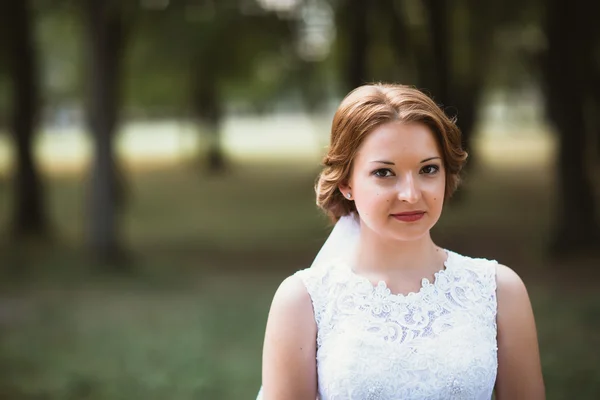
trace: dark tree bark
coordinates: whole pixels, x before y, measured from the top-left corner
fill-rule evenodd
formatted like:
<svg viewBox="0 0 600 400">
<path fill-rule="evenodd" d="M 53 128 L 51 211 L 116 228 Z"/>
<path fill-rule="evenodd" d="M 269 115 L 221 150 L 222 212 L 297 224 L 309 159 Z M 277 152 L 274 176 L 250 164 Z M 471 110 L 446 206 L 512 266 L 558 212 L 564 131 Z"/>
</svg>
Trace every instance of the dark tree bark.
<svg viewBox="0 0 600 400">
<path fill-rule="evenodd" d="M 12 85 L 13 108 L 10 120 L 10 126 L 16 149 L 16 163 L 15 174 L 13 178 L 15 198 L 13 203 L 12 232 L 16 239 L 29 236 L 45 236 L 48 232 L 48 225 L 40 176 L 32 151 L 32 143 L 36 128 L 39 110 L 37 63 L 34 45 L 32 18 L 29 0 L 3 2 L 1 7 L 3 31 L 5 35 L 4 42 L 7 48 L 8 69 Z"/>
<path fill-rule="evenodd" d="M 596 62 L 592 67 L 594 72 L 591 88 L 592 92 L 592 109 L 589 117 L 594 121 L 592 123 L 593 135 L 595 142 L 595 159 L 597 163 L 600 163 L 600 63 Z M 600 40 L 600 30 L 595 36 Z"/>
<path fill-rule="evenodd" d="M 473 151 L 472 145 L 473 139 L 474 127 L 478 117 L 478 105 L 480 100 L 483 87 L 483 82 L 480 81 L 467 84 L 460 88 L 460 92 L 455 92 L 450 101 L 453 111 L 447 110 L 447 114 L 452 118 L 456 118 L 457 124 L 461 130 L 462 136 L 462 145 L 469 153 L 467 168 L 471 169 L 477 165 L 477 153 Z"/>
<path fill-rule="evenodd" d="M 89 239 L 91 249 L 100 261 L 116 261 L 122 254 L 118 234 L 118 217 L 119 205 L 122 201 L 123 191 L 114 154 L 114 138 L 120 104 L 121 64 L 124 45 L 124 23 L 117 7 L 117 3 L 106 0 L 85 0 L 85 11 L 89 53 L 88 58 L 88 124 L 94 140 L 94 148 L 89 205 Z"/>
<path fill-rule="evenodd" d="M 403 65 L 410 61 L 414 61 L 418 63 L 418 57 L 414 54 L 415 49 L 411 40 L 411 34 L 407 25 L 408 18 L 403 11 L 402 4 L 395 0 L 377 3 L 381 11 L 380 13 L 382 16 L 386 16 L 391 19 L 390 37 L 390 41 L 396 61 L 398 65 Z"/>
<path fill-rule="evenodd" d="M 422 61 L 421 68 L 425 68 L 424 73 L 424 81 L 428 84 L 428 88 L 443 104 L 448 105 L 447 102 L 450 96 L 450 89 L 449 84 L 451 73 L 450 62 L 451 64 L 450 51 L 452 47 L 452 36 L 449 21 L 451 17 L 448 6 L 449 0 L 425 0 L 425 7 L 428 14 L 429 25 L 431 34 L 431 56 Z"/>
<path fill-rule="evenodd" d="M 544 87 L 546 95 L 548 117 L 553 121 L 559 136 L 559 143 L 557 165 L 557 203 L 555 228 L 551 251 L 558 255 L 579 251 L 597 246 L 600 235 L 596 220 L 596 212 L 586 153 L 588 135 L 585 117 L 585 105 L 588 93 L 590 71 L 593 40 L 590 29 L 593 25 L 589 18 L 593 14 L 585 1 L 565 2 L 553 0 L 548 3 L 546 26 L 546 32 L 548 39 L 548 48 L 543 64 Z"/>
<path fill-rule="evenodd" d="M 217 79 L 209 74 L 200 73 L 202 65 L 199 63 L 193 75 L 193 86 L 192 101 L 193 111 L 199 124 L 204 124 L 207 130 L 209 143 L 206 162 L 206 166 L 209 173 L 221 173 L 227 171 L 227 161 L 224 152 L 221 139 L 221 125 L 223 114 Z"/>
<path fill-rule="evenodd" d="M 210 174 L 219 174 L 227 171 L 228 164 L 222 143 L 222 131 L 221 133 L 223 114 L 222 101 L 219 84 L 219 73 L 216 69 L 219 65 L 214 55 L 219 53 L 220 43 L 216 40 L 211 45 L 194 55 L 191 60 L 189 73 L 191 86 L 190 97 L 192 112 L 197 124 L 203 128 L 201 134 L 208 139 L 208 148 L 205 155 L 207 159 L 202 159 L 203 165 Z"/>
<path fill-rule="evenodd" d="M 367 60 L 369 40 L 369 31 L 368 27 L 369 11 L 372 2 L 361 0 L 348 0 L 346 5 L 340 14 L 341 21 L 339 25 L 346 35 L 348 41 L 346 44 L 346 57 L 343 68 L 347 90 L 351 90 L 368 82 Z"/>
</svg>

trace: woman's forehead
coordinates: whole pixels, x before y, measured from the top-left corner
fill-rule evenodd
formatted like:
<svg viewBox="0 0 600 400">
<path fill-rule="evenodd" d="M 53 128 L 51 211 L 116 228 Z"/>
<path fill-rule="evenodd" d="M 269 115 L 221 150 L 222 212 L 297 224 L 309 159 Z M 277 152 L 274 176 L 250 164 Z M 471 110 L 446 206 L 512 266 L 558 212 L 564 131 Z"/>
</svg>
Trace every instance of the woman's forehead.
<svg viewBox="0 0 600 400">
<path fill-rule="evenodd" d="M 440 149 L 434 134 L 427 125 L 420 123 L 391 122 L 379 126 L 367 135 L 358 150 L 357 158 L 363 159 L 373 157 L 399 157 L 406 158 L 412 156 L 418 157 L 423 156 L 431 157 L 434 156 L 441 156 Z"/>
</svg>

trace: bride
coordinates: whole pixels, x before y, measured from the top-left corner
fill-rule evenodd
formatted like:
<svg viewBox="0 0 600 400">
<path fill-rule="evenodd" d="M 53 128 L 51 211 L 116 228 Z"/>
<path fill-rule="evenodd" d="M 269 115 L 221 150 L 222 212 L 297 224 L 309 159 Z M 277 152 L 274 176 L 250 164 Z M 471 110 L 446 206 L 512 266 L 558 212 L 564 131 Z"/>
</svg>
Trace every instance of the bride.
<svg viewBox="0 0 600 400">
<path fill-rule="evenodd" d="M 264 341 L 261 391 L 258 398 L 263 400 L 408 399 L 490 399 L 494 391 L 497 400 L 545 399 L 534 318 L 525 286 L 516 273 L 494 261 L 472 258 L 438 247 L 431 238 L 430 231 L 440 217 L 444 203 L 457 188 L 460 170 L 468 157 L 461 147 L 460 130 L 431 99 L 416 89 L 400 85 L 373 84 L 357 88 L 343 100 L 333 119 L 330 145 L 316 188 L 318 205 L 337 223 L 312 266 L 285 279 L 275 294 L 269 314 Z"/>
</svg>

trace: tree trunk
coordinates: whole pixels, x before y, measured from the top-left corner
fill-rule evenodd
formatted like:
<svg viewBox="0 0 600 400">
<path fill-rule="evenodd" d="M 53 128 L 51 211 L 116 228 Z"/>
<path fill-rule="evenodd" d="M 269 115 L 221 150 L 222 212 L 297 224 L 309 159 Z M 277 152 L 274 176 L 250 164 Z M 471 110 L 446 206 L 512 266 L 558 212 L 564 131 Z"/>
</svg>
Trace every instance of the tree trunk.
<svg viewBox="0 0 600 400">
<path fill-rule="evenodd" d="M 20 1 L 6 1 L 2 8 L 4 31 L 6 35 L 5 42 L 8 48 L 8 68 L 12 84 L 13 107 L 10 125 L 16 148 L 16 164 L 14 181 L 14 204 L 12 226 L 12 233 L 16 239 L 29 236 L 45 236 L 48 232 L 48 225 L 39 173 L 32 151 L 32 144 L 37 122 L 39 107 L 37 73 L 37 65 L 33 38 L 32 17 L 28 0 Z"/>
<path fill-rule="evenodd" d="M 451 7 L 448 7 L 449 0 L 426 0 L 425 5 L 428 15 L 431 38 L 431 57 L 423 61 L 419 64 L 427 69 L 424 78 L 435 99 L 440 102 L 445 106 L 449 106 L 450 91 L 449 84 L 451 72 L 450 51 L 452 47 L 452 36 L 449 22 Z"/>
<path fill-rule="evenodd" d="M 216 87 L 213 87 L 212 90 L 207 93 L 208 97 L 211 98 L 210 104 L 207 108 L 207 116 L 206 121 L 210 138 L 210 143 L 208 151 L 207 164 L 207 168 L 210 173 L 221 173 L 226 171 L 227 164 L 222 143 L 221 127 L 222 113 L 221 104 Z"/>
<path fill-rule="evenodd" d="M 594 248 L 597 244 L 600 236 L 596 220 L 593 190 L 588 172 L 590 164 L 586 158 L 587 126 L 585 119 L 585 106 L 589 84 L 588 79 L 593 44 L 588 30 L 591 26 L 581 19 L 590 14 L 580 7 L 587 2 L 565 3 L 559 0 L 552 0 L 548 6 L 546 32 L 548 39 L 548 49 L 543 66 L 548 116 L 553 121 L 559 136 L 559 144 L 557 166 L 557 204 L 555 229 L 551 245 L 552 254 L 557 255 Z"/>
<path fill-rule="evenodd" d="M 120 69 L 124 42 L 123 22 L 117 8 L 111 7 L 109 0 L 86 0 L 85 8 L 89 42 L 87 46 L 89 50 L 88 65 L 89 102 L 88 107 L 88 124 L 94 140 L 94 149 L 91 178 L 89 213 L 89 241 L 91 249 L 100 262 L 111 262 L 117 260 L 121 254 L 118 235 L 118 207 L 122 192 L 119 188 L 119 175 L 114 156 L 114 137 L 120 100 L 119 94 L 121 73 Z"/>
<path fill-rule="evenodd" d="M 594 158 L 598 164 L 600 161 L 600 65 L 595 65 L 594 68 L 593 83 L 591 87 L 592 93 L 592 109 L 590 113 L 589 117 L 593 119 L 592 129 L 595 142 L 594 153 Z"/>
<path fill-rule="evenodd" d="M 411 41 L 411 35 L 407 23 L 408 19 L 403 10 L 401 5 L 398 1 L 392 0 L 393 1 L 378 2 L 376 3 L 380 11 L 380 15 L 385 16 L 391 19 L 390 37 L 389 39 L 392 46 L 393 54 L 398 65 L 405 65 L 412 60 L 411 54 L 414 50 Z"/>
<path fill-rule="evenodd" d="M 478 115 L 478 106 L 483 85 L 481 81 L 469 83 L 460 88 L 458 88 L 454 94 L 452 103 L 456 110 L 456 113 L 448 112 L 451 118 L 456 116 L 457 124 L 461 130 L 462 146 L 469 154 L 467 168 L 471 169 L 477 165 L 477 153 L 472 148 L 474 128 Z"/>
<path fill-rule="evenodd" d="M 352 90 L 366 83 L 369 79 L 367 75 L 367 58 L 369 38 L 368 22 L 370 2 L 363 0 L 348 0 L 347 8 L 344 12 L 345 17 L 341 24 L 343 28 L 347 33 L 348 42 L 346 50 L 347 52 L 347 58 L 345 66 L 347 90 Z"/>
<path fill-rule="evenodd" d="M 198 124 L 206 127 L 206 132 L 208 135 L 208 147 L 205 164 L 209 173 L 221 173 L 227 171 L 227 162 L 222 144 L 221 135 L 221 124 L 223 114 L 217 79 L 215 74 L 210 73 L 210 67 L 203 68 L 201 61 L 196 61 L 192 74 L 193 89 L 192 96 L 192 107 Z"/>
</svg>

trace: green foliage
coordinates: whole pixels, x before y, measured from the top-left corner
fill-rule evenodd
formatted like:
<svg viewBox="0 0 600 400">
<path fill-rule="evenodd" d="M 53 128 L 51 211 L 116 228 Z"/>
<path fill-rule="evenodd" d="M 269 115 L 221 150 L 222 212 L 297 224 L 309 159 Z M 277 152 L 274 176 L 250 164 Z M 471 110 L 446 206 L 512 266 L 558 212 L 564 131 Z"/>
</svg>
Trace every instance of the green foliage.
<svg viewBox="0 0 600 400">
<path fill-rule="evenodd" d="M 80 100 L 82 93 L 83 51 L 85 43 L 82 39 L 82 22 L 77 8 L 64 4 L 53 7 L 38 4 L 35 14 L 36 42 L 39 55 L 39 72 L 41 77 L 43 100 L 45 104 L 53 107 L 75 102 Z"/>
<path fill-rule="evenodd" d="M 114 2 L 109 10 L 117 13 L 126 21 L 123 90 L 126 110 L 158 115 L 181 115 L 189 108 L 190 98 L 196 82 L 216 82 L 225 99 L 267 102 L 281 92 L 281 86 L 296 59 L 293 53 L 293 22 L 281 19 L 276 14 L 263 11 L 255 4 L 253 13 L 249 13 L 236 1 L 208 1 L 204 2 L 170 1 L 165 9 L 144 8 L 144 2 L 130 0 L 125 2 Z M 39 55 L 44 104 L 54 107 L 83 103 L 85 89 L 83 76 L 88 47 L 85 37 L 83 3 L 71 0 L 52 1 L 38 0 L 33 2 L 36 21 L 36 35 Z M 0 105 L 2 105 L 3 79 L 4 74 L 0 68 Z"/>
<path fill-rule="evenodd" d="M 215 84 L 228 100 L 253 97 L 260 99 L 272 93 L 286 70 L 286 52 L 282 51 L 291 39 L 290 25 L 273 14 L 246 15 L 236 2 L 203 2 L 193 6 L 175 2 L 162 11 L 140 10 L 136 19 L 132 40 L 132 48 L 127 60 L 128 90 L 128 105 L 185 107 L 196 85 Z"/>
</svg>

